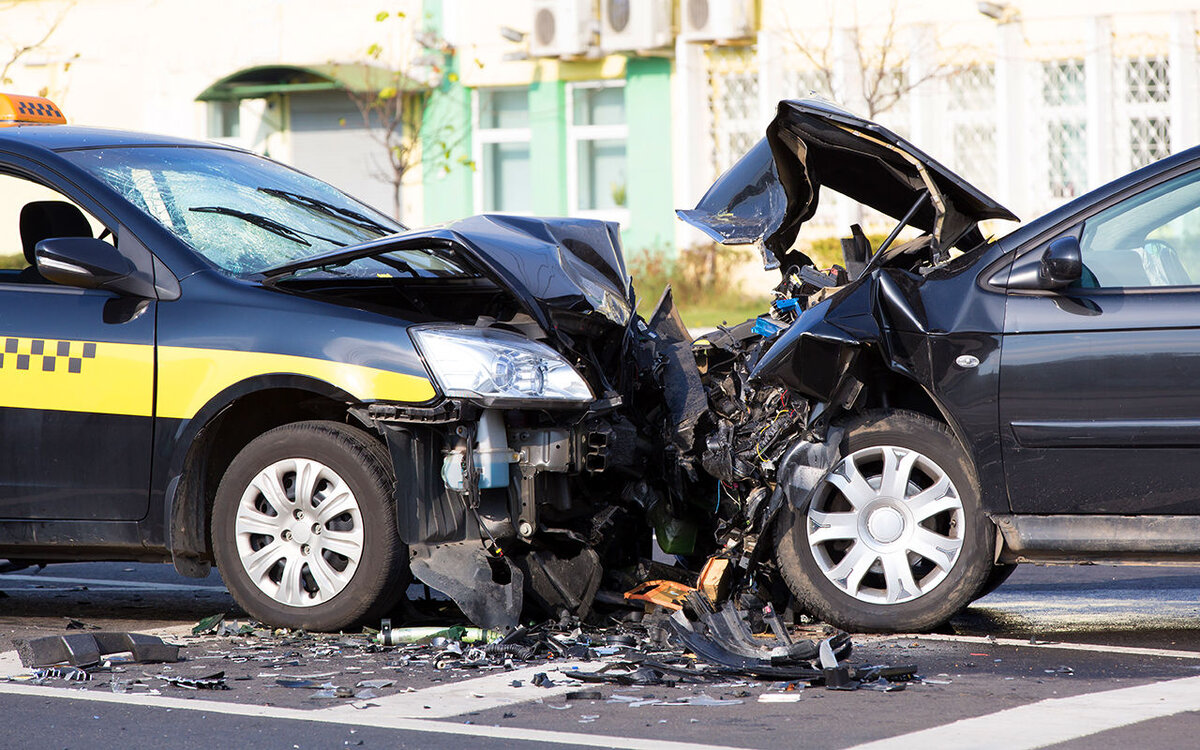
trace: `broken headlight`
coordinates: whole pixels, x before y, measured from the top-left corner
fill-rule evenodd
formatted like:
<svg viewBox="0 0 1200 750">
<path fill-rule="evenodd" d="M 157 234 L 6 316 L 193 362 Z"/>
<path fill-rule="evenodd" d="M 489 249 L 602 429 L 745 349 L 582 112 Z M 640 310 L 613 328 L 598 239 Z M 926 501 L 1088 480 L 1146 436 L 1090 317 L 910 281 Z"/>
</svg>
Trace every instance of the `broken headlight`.
<svg viewBox="0 0 1200 750">
<path fill-rule="evenodd" d="M 546 345 L 503 331 L 465 326 L 439 326 L 412 329 L 410 333 L 435 379 L 447 396 L 507 400 L 554 400 L 583 403 L 592 401 L 594 397 L 588 385 L 562 356 Z"/>
</svg>

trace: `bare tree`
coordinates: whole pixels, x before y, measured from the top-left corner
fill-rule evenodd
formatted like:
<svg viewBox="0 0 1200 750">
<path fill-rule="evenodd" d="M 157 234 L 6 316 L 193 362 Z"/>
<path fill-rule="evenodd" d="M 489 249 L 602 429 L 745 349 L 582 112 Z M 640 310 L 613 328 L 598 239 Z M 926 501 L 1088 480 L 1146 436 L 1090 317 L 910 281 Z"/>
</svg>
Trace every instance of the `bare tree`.
<svg viewBox="0 0 1200 750">
<path fill-rule="evenodd" d="M 378 24 L 401 24 L 400 42 L 397 49 L 388 49 L 377 43 L 368 46 L 364 59 L 357 63 L 365 84 L 358 90 L 348 90 L 348 95 L 359 111 L 366 131 L 382 148 L 385 167 L 376 176 L 391 185 L 393 215 L 399 218 L 401 211 L 401 188 L 407 174 L 424 161 L 438 161 L 447 172 L 457 163 L 473 167 L 468 156 L 454 154 L 467 135 L 466 123 L 444 122 L 431 120 L 431 102 L 445 94 L 438 89 L 447 61 L 456 51 L 431 32 L 412 33 L 406 14 L 381 11 L 374 18 Z M 450 73 L 449 82 L 457 80 Z"/>
<path fill-rule="evenodd" d="M 10 49 L 7 59 L 0 57 L 3 63 L 0 67 L 0 85 L 7 85 L 13 83 L 10 73 L 16 64 L 28 54 L 44 47 L 59 28 L 74 4 L 63 6 L 57 15 L 49 22 L 40 38 L 23 43 L 6 40 Z M 0 4 L 0 13 L 12 9 L 19 3 L 15 0 Z M 64 69 L 69 68 L 70 62 L 64 63 Z M 43 90 L 38 93 L 44 96 L 47 92 Z"/>
<path fill-rule="evenodd" d="M 931 55 L 930 64 L 916 75 L 912 75 L 911 48 L 899 41 L 898 5 L 893 1 L 880 34 L 872 38 L 865 33 L 856 16 L 851 27 L 837 28 L 832 13 L 826 31 L 820 35 L 799 33 L 789 22 L 785 26 L 792 47 L 811 66 L 819 87 L 817 92 L 836 101 L 859 101 L 865 106 L 867 119 L 873 119 L 897 105 L 909 93 L 929 81 L 951 77 L 962 72 L 964 66 L 948 63 Z M 838 75 L 839 60 L 837 39 L 840 33 L 856 68 L 855 72 L 861 91 L 841 90 L 848 85 L 854 85 Z"/>
</svg>

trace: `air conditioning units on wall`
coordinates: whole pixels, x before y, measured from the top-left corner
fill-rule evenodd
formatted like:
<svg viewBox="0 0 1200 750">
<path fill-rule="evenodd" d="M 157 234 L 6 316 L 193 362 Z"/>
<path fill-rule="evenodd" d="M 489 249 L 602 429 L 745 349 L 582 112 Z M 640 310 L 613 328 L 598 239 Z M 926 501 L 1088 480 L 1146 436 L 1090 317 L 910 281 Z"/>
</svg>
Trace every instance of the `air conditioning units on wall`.
<svg viewBox="0 0 1200 750">
<path fill-rule="evenodd" d="M 755 29 L 755 0 L 682 0 L 681 9 L 680 34 L 688 39 L 700 41 L 741 39 L 753 36 Z"/>
<path fill-rule="evenodd" d="M 673 42 L 673 0 L 601 0 L 600 45 L 605 52 L 647 50 L 670 46 Z"/>
<path fill-rule="evenodd" d="M 532 34 L 530 40 L 530 55 L 537 57 L 573 57 L 585 55 L 593 45 L 596 27 L 592 0 L 533 0 Z"/>
</svg>

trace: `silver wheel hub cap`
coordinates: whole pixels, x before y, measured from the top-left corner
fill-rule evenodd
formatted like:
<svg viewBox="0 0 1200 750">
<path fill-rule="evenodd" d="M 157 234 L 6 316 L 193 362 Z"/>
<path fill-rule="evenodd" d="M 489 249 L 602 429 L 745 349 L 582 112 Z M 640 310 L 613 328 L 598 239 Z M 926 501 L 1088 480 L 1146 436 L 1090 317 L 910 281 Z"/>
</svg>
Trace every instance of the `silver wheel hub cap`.
<svg viewBox="0 0 1200 750">
<path fill-rule="evenodd" d="M 815 562 L 829 581 L 856 600 L 873 604 L 896 604 L 916 599 L 940 585 L 960 557 L 965 512 L 957 489 L 945 470 L 919 452 L 896 446 L 877 446 L 858 450 L 843 459 L 817 489 L 807 515 L 807 541 Z"/>
<path fill-rule="evenodd" d="M 880 544 L 888 544 L 897 540 L 905 530 L 905 521 L 901 512 L 894 507 L 884 506 L 872 510 L 867 518 L 867 530 L 874 541 Z"/>
<path fill-rule="evenodd" d="M 256 587 L 280 604 L 296 607 L 315 606 L 329 601 L 349 584 L 362 557 L 364 542 L 361 509 L 352 491 L 342 478 L 328 466 L 310 459 L 288 458 L 274 463 L 260 471 L 245 489 L 238 506 L 235 522 L 236 546 L 243 568 Z"/>
</svg>

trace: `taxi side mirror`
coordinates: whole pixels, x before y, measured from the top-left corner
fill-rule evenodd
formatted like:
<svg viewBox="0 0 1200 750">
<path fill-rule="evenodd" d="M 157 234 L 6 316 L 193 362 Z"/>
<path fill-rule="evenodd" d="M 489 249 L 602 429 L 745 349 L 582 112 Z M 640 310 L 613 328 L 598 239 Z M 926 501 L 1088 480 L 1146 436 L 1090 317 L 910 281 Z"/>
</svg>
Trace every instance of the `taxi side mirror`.
<svg viewBox="0 0 1200 750">
<path fill-rule="evenodd" d="M 62 237 L 42 240 L 35 245 L 35 254 L 38 269 L 42 276 L 55 283 L 82 288 L 108 290 L 124 296 L 154 298 L 156 294 L 153 284 L 147 281 L 138 273 L 135 264 L 106 241 L 87 237 Z"/>
</svg>

